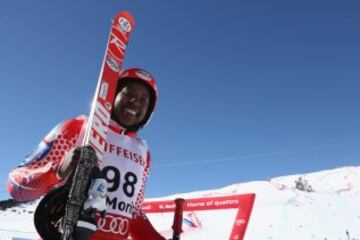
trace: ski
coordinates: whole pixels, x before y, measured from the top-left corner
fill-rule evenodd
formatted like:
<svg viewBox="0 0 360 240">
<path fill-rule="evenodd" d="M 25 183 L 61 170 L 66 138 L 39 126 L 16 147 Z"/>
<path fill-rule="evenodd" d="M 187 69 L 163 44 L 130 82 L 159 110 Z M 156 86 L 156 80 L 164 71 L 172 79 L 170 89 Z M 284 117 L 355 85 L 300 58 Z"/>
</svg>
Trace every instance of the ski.
<svg viewBox="0 0 360 240">
<path fill-rule="evenodd" d="M 127 12 L 120 12 L 113 21 L 99 79 L 97 85 L 90 112 L 84 139 L 83 146 L 92 146 L 86 149 L 81 153 L 81 157 L 75 172 L 69 194 L 69 198 L 65 208 L 65 214 L 62 221 L 62 233 L 61 240 L 72 240 L 75 227 L 83 204 L 86 198 L 86 191 L 90 178 L 91 170 L 97 159 L 101 162 L 105 142 L 108 131 L 113 102 L 115 97 L 117 82 L 120 76 L 120 72 L 129 38 L 134 26 L 134 20 L 131 14 Z M 95 153 L 91 153 L 91 150 L 95 150 Z"/>
<path fill-rule="evenodd" d="M 82 207 L 87 195 L 86 191 L 89 183 L 92 170 L 97 161 L 101 161 L 106 137 L 108 133 L 108 128 L 118 80 L 120 76 L 123 61 L 129 38 L 134 28 L 134 18 L 129 12 L 120 12 L 113 19 L 99 78 L 97 84 L 87 123 L 84 139 L 82 145 L 85 146 L 92 146 L 82 148 L 79 161 L 76 168 L 68 179 L 64 186 L 52 190 L 43 198 L 36 210 L 34 216 L 34 220 L 35 226 L 39 234 L 43 239 L 66 240 L 73 240 L 73 233 Z M 56 213 L 55 216 L 51 216 L 49 212 Z M 60 229 L 58 224 L 61 217 Z"/>
<path fill-rule="evenodd" d="M 62 231 L 61 240 L 73 240 L 73 231 L 78 219 L 83 204 L 86 198 L 86 192 L 87 186 L 89 182 L 92 169 L 96 162 L 96 156 L 94 151 L 91 147 L 81 148 L 80 158 L 72 178 L 71 185 L 68 197 L 68 200 L 65 208 L 65 212 L 64 216 L 62 220 L 61 229 Z"/>
<path fill-rule="evenodd" d="M 126 49 L 130 35 L 134 27 L 134 20 L 131 14 L 127 12 L 120 12 L 113 21 L 102 68 L 90 112 L 83 145 L 90 145 L 94 148 L 99 159 L 101 162 L 106 137 L 108 133 L 108 128 L 110 121 L 112 106 L 115 96 L 117 84 Z"/>
</svg>

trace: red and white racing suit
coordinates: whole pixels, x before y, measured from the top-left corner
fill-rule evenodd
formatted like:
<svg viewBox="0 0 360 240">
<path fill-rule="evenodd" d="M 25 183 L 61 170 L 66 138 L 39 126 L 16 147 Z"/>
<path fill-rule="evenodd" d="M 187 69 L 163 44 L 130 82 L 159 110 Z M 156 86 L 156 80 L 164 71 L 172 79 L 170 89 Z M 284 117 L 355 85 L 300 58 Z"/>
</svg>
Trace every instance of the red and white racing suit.
<svg viewBox="0 0 360 240">
<path fill-rule="evenodd" d="M 98 228 L 91 240 L 126 240 L 130 233 L 134 240 L 165 240 L 153 227 L 146 217 L 142 210 L 142 206 L 144 197 L 144 185 L 149 174 L 150 160 L 150 156 L 146 141 L 137 137 L 135 132 L 126 132 L 112 121 L 106 141 L 103 158 L 100 162 L 100 168 L 106 177 L 108 182 L 107 213 L 104 219 L 98 219 Z M 18 201 L 33 200 L 45 195 L 48 191 L 57 186 L 63 184 L 63 180 L 58 177 L 57 172 L 59 165 L 67 153 L 73 148 L 81 145 L 84 135 L 87 119 L 84 115 L 76 118 L 68 120 L 58 125 L 51 131 L 25 160 L 19 167 L 10 172 L 7 188 L 11 196 Z"/>
</svg>

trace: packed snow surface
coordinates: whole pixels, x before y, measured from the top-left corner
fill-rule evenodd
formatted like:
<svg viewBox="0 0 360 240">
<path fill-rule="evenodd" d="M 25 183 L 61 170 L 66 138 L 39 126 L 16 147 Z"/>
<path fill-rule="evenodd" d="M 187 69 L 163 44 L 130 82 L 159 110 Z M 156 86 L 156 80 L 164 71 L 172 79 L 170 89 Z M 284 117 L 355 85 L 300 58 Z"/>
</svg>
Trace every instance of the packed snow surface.
<svg viewBox="0 0 360 240">
<path fill-rule="evenodd" d="M 269 180 L 235 184 L 220 189 L 178 194 L 162 198 L 150 199 L 148 200 L 169 200 L 177 197 L 188 198 L 226 196 L 238 194 L 255 193 L 256 197 L 244 240 L 334 240 L 360 240 L 360 167 L 344 167 L 331 170 L 327 170 L 313 173 L 292 175 L 274 178 Z M 0 211 L 0 240 L 15 239 L 38 239 L 33 223 L 33 213 L 38 202 L 36 201 Z M 222 239 L 227 240 L 230 233 L 224 232 L 222 226 L 231 226 L 234 221 L 235 213 L 229 210 L 220 210 L 213 213 L 206 212 L 192 213 L 197 215 L 198 224 L 192 228 L 184 226 L 184 232 L 181 240 L 187 240 Z M 157 229 L 161 230 L 165 222 L 171 222 L 171 214 L 164 214 L 164 218 L 154 217 L 150 214 L 149 218 Z M 217 227 L 222 231 L 217 232 Z"/>
</svg>

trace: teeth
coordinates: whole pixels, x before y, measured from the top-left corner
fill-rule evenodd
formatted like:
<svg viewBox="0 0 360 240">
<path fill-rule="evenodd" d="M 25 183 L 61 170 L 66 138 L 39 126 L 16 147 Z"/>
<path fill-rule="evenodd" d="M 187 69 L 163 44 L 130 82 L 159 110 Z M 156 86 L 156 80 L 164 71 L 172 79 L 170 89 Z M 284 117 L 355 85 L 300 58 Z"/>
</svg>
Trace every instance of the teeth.
<svg viewBox="0 0 360 240">
<path fill-rule="evenodd" d="M 136 112 L 133 110 L 127 108 L 124 110 L 133 115 L 136 115 Z"/>
</svg>

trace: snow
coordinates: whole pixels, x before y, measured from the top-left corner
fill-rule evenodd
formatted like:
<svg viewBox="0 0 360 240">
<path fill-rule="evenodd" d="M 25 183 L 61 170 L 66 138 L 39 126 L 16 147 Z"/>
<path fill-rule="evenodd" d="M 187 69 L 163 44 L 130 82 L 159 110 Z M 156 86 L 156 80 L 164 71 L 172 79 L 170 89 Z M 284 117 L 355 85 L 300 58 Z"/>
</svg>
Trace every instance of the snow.
<svg viewBox="0 0 360 240">
<path fill-rule="evenodd" d="M 4 240 L 27 239 L 25 240 L 32 239 L 39 239 L 35 229 L 33 225 L 33 214 L 37 205 L 39 201 L 34 202 L 25 204 L 21 204 L 18 206 L 10 208 L 4 211 L 0 211 L 0 240 Z"/>
<path fill-rule="evenodd" d="M 245 236 L 244 240 L 325 240 L 340 240 L 360 240 L 360 167 L 351 166 L 317 172 L 279 177 L 264 181 L 260 181 L 234 184 L 220 189 L 178 194 L 162 198 L 150 199 L 148 200 L 167 200 L 179 197 L 186 198 L 226 196 L 238 194 L 255 193 L 256 197 L 252 213 Z M 184 227 L 183 240 L 218 239 L 227 240 L 230 233 L 229 226 L 233 224 L 235 212 L 231 210 L 217 210 L 212 213 L 208 212 L 186 213 L 195 216 L 198 222 L 196 227 Z M 0 240 L 15 239 L 38 239 L 33 224 L 33 213 L 38 201 L 30 204 L 24 204 L 0 212 Z M 164 213 L 160 217 L 149 216 L 150 220 L 159 231 L 163 232 L 170 229 L 172 214 Z M 295 181 L 301 177 L 306 180 L 314 191 L 312 192 L 301 191 L 295 188 Z M 217 228 L 210 226 L 218 226 Z"/>
</svg>

